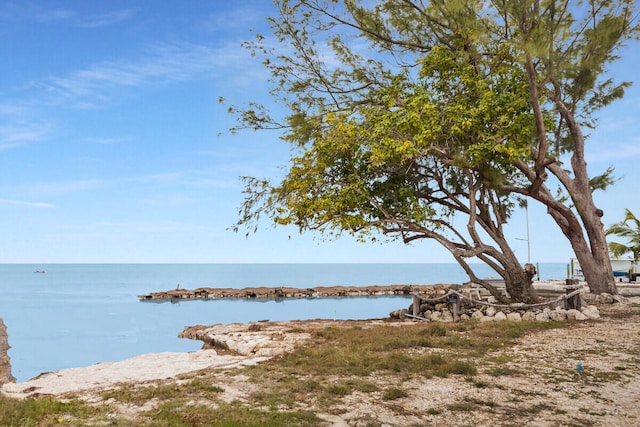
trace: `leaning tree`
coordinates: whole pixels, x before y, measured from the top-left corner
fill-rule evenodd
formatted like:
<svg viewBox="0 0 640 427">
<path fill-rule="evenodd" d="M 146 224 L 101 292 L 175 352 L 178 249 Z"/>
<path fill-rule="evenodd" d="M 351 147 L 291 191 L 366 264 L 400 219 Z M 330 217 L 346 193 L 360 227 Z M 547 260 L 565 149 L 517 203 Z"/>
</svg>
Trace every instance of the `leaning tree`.
<svg viewBox="0 0 640 427">
<path fill-rule="evenodd" d="M 526 88 L 525 76 L 518 72 L 509 86 L 499 77 L 501 92 L 490 91 L 487 85 L 494 84 L 488 75 L 479 80 L 477 73 L 460 63 L 466 70 L 458 70 L 447 51 L 443 50 L 424 61 L 417 81 L 411 81 L 404 76 L 396 76 L 387 87 L 376 92 L 377 100 L 352 111 L 326 114 L 319 119 L 310 142 L 293 157 L 287 175 L 276 186 L 265 180 L 247 178 L 247 197 L 243 206 L 239 225 L 255 224 L 261 214 L 265 214 L 280 224 L 294 225 L 303 230 L 316 230 L 325 234 L 351 232 L 359 237 L 376 239 L 378 234 L 401 238 L 406 243 L 425 238 L 435 240 L 448 250 L 469 276 L 470 280 L 485 287 L 499 300 L 505 300 L 499 290 L 475 274 L 469 263 L 470 259 L 482 260 L 504 279 L 509 300 L 527 302 L 536 298 L 531 285 L 532 271 L 522 269 L 504 234 L 503 226 L 513 206 L 513 198 L 495 188 L 498 181 L 515 181 L 513 159 L 528 152 L 527 144 L 491 157 L 480 152 L 491 148 L 483 143 L 473 146 L 476 157 L 464 143 L 470 137 L 482 141 L 492 138 L 507 138 L 527 132 L 533 134 L 535 128 L 531 115 L 515 114 L 515 120 L 500 129 L 469 125 L 467 121 L 497 120 L 505 105 L 524 111 L 528 109 L 527 99 L 513 94 Z M 449 79 L 453 74 L 478 81 L 473 93 Z M 459 114 L 472 102 L 479 106 L 463 118 Z M 293 132 L 309 129 L 306 122 L 304 128 L 292 127 L 288 136 L 298 140 Z M 430 90 L 437 83 L 441 88 L 436 91 Z"/>
<path fill-rule="evenodd" d="M 592 292 L 616 292 L 601 218 L 602 212 L 594 203 L 592 192 L 612 182 L 610 169 L 597 176 L 588 175 L 585 158 L 585 129 L 594 124 L 594 112 L 621 96 L 627 83 L 617 84 L 606 78 L 606 66 L 615 59 L 615 51 L 635 32 L 632 2 L 623 0 L 578 2 L 541 1 L 433 1 L 389 0 L 373 4 L 355 1 L 277 0 L 279 15 L 271 20 L 279 45 L 271 49 L 262 36 L 248 46 L 263 56 L 273 78 L 272 93 L 289 111 L 283 121 L 276 118 L 260 105 L 229 109 L 239 114 L 242 127 L 284 129 L 284 138 L 296 148 L 289 174 L 280 184 L 248 179 L 247 197 L 240 223 L 250 222 L 265 211 L 281 223 L 293 223 L 304 229 L 363 231 L 373 226 L 387 234 L 395 232 L 407 241 L 419 236 L 435 238 L 446 246 L 460 229 L 450 228 L 443 241 L 423 230 L 440 231 L 447 227 L 442 213 L 467 215 L 465 240 L 472 245 L 448 247 L 458 261 L 486 252 L 474 250 L 488 234 L 496 245 L 492 247 L 502 254 L 511 252 L 503 237 L 492 235 L 485 223 L 480 222 L 479 194 L 492 195 L 483 202 L 493 210 L 492 224 L 504 223 L 517 197 L 534 199 L 543 204 L 573 247 Z M 316 175 L 308 172 L 317 149 L 324 145 L 325 154 L 342 160 L 330 166 L 319 164 Z M 436 174 L 424 173 L 434 165 L 442 171 L 443 192 L 430 199 Z M 368 175 L 375 167 L 403 170 L 392 175 Z M 338 150 L 347 148 L 361 158 L 343 160 Z M 456 203 L 451 189 L 465 189 L 464 203 Z M 384 197 L 394 198 L 397 206 L 389 210 Z M 386 194 L 368 192 L 383 187 Z"/>
</svg>

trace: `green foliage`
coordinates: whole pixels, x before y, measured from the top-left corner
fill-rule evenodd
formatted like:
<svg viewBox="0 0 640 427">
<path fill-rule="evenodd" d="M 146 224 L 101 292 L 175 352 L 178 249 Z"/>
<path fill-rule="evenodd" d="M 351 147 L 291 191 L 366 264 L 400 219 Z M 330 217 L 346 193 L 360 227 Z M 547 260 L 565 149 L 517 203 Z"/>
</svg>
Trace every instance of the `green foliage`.
<svg viewBox="0 0 640 427">
<path fill-rule="evenodd" d="M 67 425 L 73 425 L 80 426 L 85 425 L 85 419 L 101 414 L 101 409 L 90 406 L 75 400 L 67 401 L 63 401 L 47 397 L 41 398 L 28 398 L 24 400 L 18 400 L 5 397 L 0 394 L 0 425 L 5 426 Z"/>
<path fill-rule="evenodd" d="M 208 407 L 201 405 L 194 405 L 187 408 L 180 404 L 169 402 L 160 405 L 158 409 L 147 415 L 154 417 L 152 426 L 164 427 L 205 425 L 214 427 L 257 426 L 312 426 L 317 426 L 320 420 L 313 413 L 302 411 L 265 411 L 258 409 L 253 409 L 237 403 L 226 404 L 222 403 L 215 408 Z"/>
<path fill-rule="evenodd" d="M 386 0 L 380 2 L 299 0 L 277 0 L 278 15 L 270 19 L 277 42 L 288 49 L 269 48 L 262 35 L 248 45 L 272 75 L 272 96 L 286 108 L 286 116 L 278 120 L 261 107 L 251 104 L 245 109 L 230 107 L 239 120 L 238 128 L 283 129 L 282 138 L 294 146 L 287 174 L 278 182 L 246 178 L 245 200 L 236 229 L 246 227 L 253 232 L 264 215 L 279 225 L 289 225 L 332 238 L 349 232 L 362 241 L 399 238 L 406 242 L 428 237 L 441 243 L 478 283 L 465 259 L 475 257 L 491 266 L 506 282 L 510 296 L 524 299 L 527 284 L 502 229 L 520 199 L 527 197 L 542 202 L 574 247 L 603 248 L 604 237 L 598 219 L 587 213 L 596 210 L 591 191 L 613 184 L 612 170 L 590 178 L 584 160 L 585 136 L 582 129 L 595 125 L 594 113 L 622 96 L 629 82 L 615 82 L 607 76 L 607 68 L 617 57 L 617 50 L 638 33 L 633 0 L 595 0 L 591 2 L 529 1 L 482 2 L 457 0 L 429 2 Z M 574 155 L 568 169 L 563 167 L 563 155 Z M 558 184 L 557 197 L 547 183 Z"/>
<path fill-rule="evenodd" d="M 627 208 L 625 211 L 625 216 L 622 221 L 614 224 L 607 229 L 606 234 L 609 235 L 614 235 L 626 239 L 627 243 L 611 242 L 609 244 L 609 250 L 614 257 L 620 257 L 631 253 L 635 264 L 640 260 L 640 220 Z"/>
<path fill-rule="evenodd" d="M 408 395 L 408 393 L 404 390 L 399 388 L 393 387 L 389 387 L 391 388 L 386 389 L 383 393 L 382 399 L 386 401 L 393 400 L 395 400 L 409 396 Z"/>
</svg>

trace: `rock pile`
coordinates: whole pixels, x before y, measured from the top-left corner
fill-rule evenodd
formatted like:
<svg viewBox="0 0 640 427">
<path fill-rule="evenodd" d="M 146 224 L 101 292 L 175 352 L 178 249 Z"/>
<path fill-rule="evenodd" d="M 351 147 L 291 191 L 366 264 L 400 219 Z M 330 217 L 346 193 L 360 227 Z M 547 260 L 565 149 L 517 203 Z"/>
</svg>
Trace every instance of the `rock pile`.
<svg viewBox="0 0 640 427">
<path fill-rule="evenodd" d="M 8 343 L 8 337 L 5 325 L 2 318 L 0 318 L 0 385 L 12 382 L 15 382 L 15 378 L 11 375 L 11 369 L 10 360 L 8 355 L 8 351 L 10 347 Z"/>
<path fill-rule="evenodd" d="M 464 321 L 472 320 L 481 321 L 502 321 L 506 320 L 519 321 L 554 321 L 600 319 L 600 314 L 596 304 L 626 303 L 626 298 L 617 295 L 603 294 L 599 295 L 583 294 L 582 298 L 581 309 L 566 309 L 563 299 L 547 306 L 527 306 L 523 304 L 516 304 L 509 306 L 495 304 L 495 300 L 491 296 L 484 305 L 465 299 L 460 300 L 456 307 L 446 300 L 431 301 L 423 299 L 418 299 L 420 305 L 415 311 L 412 303 L 408 309 L 397 310 L 389 314 L 391 318 L 403 318 L 410 317 L 430 321 L 453 322 L 456 310 L 459 320 Z"/>
<path fill-rule="evenodd" d="M 399 295 L 409 295 L 413 292 L 425 292 L 443 285 L 391 285 L 385 286 L 378 285 L 365 287 L 351 286 L 322 286 L 304 289 L 289 287 L 249 287 L 240 289 L 232 288 L 198 288 L 194 290 L 176 288 L 178 289 L 151 293 L 138 296 L 141 301 L 167 301 L 201 299 L 226 299 L 230 298 L 267 299 L 302 298 L 329 297 L 357 297 Z"/>
<path fill-rule="evenodd" d="M 272 357 L 285 351 L 292 351 L 298 343 L 308 340 L 311 335 L 301 330 L 292 331 L 290 325 L 268 322 L 263 323 L 239 324 L 219 324 L 211 326 L 193 326 L 187 327 L 179 334 L 179 338 L 186 338 L 203 341 L 204 343 L 203 349 L 225 350 L 237 355 L 264 357 Z"/>
</svg>

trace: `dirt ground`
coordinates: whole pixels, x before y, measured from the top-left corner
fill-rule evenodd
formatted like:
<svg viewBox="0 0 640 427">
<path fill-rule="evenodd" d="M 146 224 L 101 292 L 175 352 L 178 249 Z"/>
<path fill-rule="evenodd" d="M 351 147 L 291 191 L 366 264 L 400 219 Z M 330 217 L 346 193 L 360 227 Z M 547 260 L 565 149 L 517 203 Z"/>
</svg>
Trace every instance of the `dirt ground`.
<svg viewBox="0 0 640 427">
<path fill-rule="evenodd" d="M 354 393 L 347 396 L 330 412 L 319 415 L 330 425 L 339 426 L 385 425 L 390 426 L 525 426 L 640 426 L 640 305 L 615 305 L 599 306 L 602 320 L 581 322 L 570 328 L 554 329 L 529 335 L 519 341 L 517 345 L 495 351 L 471 383 L 461 377 L 405 379 L 378 378 L 380 388 L 401 384 L 409 392 L 407 397 L 387 402 L 375 393 Z M 252 391 L 252 385 L 241 376 L 221 376 L 220 380 L 229 398 L 243 400 Z M 514 374 L 497 376 L 489 374 L 494 369 L 513 370 Z M 582 364 L 582 372 L 578 373 L 578 363 Z"/>
<path fill-rule="evenodd" d="M 578 322 L 569 328 L 553 329 L 531 334 L 519 340 L 516 345 L 498 349 L 485 358 L 478 374 L 471 380 L 456 376 L 445 378 L 395 378 L 388 376 L 366 379 L 378 383 L 379 388 L 401 385 L 408 395 L 392 401 L 384 400 L 380 393 L 354 392 L 346 396 L 329 411 L 311 407 L 329 426 L 366 426 L 370 425 L 401 426 L 419 425 L 478 426 L 640 426 L 640 298 L 632 298 L 629 304 L 602 305 L 598 307 L 602 316 L 601 320 Z M 100 391 L 128 382 L 175 381 L 170 371 L 173 362 L 163 363 L 161 355 L 157 355 L 153 370 L 158 375 L 156 379 L 148 377 L 136 378 L 136 371 L 140 372 L 140 363 L 134 360 L 119 362 L 117 372 L 126 373 L 125 377 L 117 377 L 115 368 L 110 374 L 103 364 L 52 373 L 21 384 L 5 385 L 3 393 L 20 397 L 32 392 L 41 395 L 73 392 L 92 402 L 100 403 Z M 238 363 L 225 360 L 227 367 L 212 362 L 217 385 L 224 389 L 219 398 L 224 401 L 250 401 L 250 396 L 257 386 L 240 373 L 229 374 L 225 369 L 242 369 L 243 365 L 259 362 L 256 355 L 238 356 Z M 118 414 L 134 418 L 137 412 L 150 409 L 151 401 L 139 407 L 121 405 L 117 410 Z M 295 322 L 295 330 L 300 331 L 297 345 L 302 345 L 308 335 L 305 330 L 319 326 L 318 322 Z M 287 322 L 262 325 L 261 333 L 282 334 Z M 112 381 L 96 383 L 96 369 Z M 507 373 L 495 375 L 496 369 Z M 61 387 L 61 381 L 72 386 Z M 194 365 L 193 370 L 204 368 Z M 279 352 L 271 351 L 269 357 Z M 583 367 L 578 373 L 578 364 Z"/>
</svg>

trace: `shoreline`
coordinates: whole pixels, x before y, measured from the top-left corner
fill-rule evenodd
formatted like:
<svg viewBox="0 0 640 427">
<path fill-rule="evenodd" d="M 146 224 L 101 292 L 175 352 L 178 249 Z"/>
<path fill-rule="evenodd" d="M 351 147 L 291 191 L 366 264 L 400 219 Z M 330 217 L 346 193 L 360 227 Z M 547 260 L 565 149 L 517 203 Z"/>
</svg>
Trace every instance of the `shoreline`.
<svg viewBox="0 0 640 427">
<path fill-rule="evenodd" d="M 412 285 L 383 285 L 361 286 L 321 286 L 309 288 L 282 287 L 258 287 L 230 288 L 202 287 L 191 290 L 178 288 L 165 291 L 153 292 L 137 296 L 141 302 L 158 302 L 183 300 L 251 299 L 277 299 L 348 297 L 403 296 L 408 296 L 415 293 L 436 295 L 445 293 L 450 289 L 486 292 L 486 290 L 478 285 L 437 284 L 429 285 Z M 546 280 L 544 281 L 533 281 L 533 287 L 543 296 L 555 296 L 565 293 L 565 280 Z M 618 282 L 617 286 L 621 296 L 640 296 L 640 283 L 630 283 Z M 492 284 L 499 288 L 504 288 L 504 281 L 489 279 Z M 588 290 L 586 282 L 580 282 L 581 287 Z"/>
<path fill-rule="evenodd" d="M 456 285 L 439 285 L 396 285 L 354 286 L 321 286 L 309 288 L 281 287 L 267 287 L 223 288 L 201 287 L 193 290 L 176 288 L 172 290 L 162 291 L 139 295 L 141 301 L 157 300 L 196 299 L 223 299 L 252 298 L 261 299 L 335 297 L 353 297 L 376 296 L 410 295 L 414 292 L 424 292 L 448 288 Z"/>
</svg>

